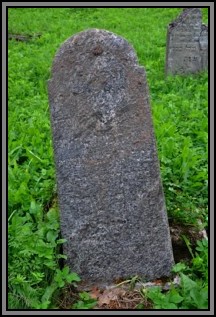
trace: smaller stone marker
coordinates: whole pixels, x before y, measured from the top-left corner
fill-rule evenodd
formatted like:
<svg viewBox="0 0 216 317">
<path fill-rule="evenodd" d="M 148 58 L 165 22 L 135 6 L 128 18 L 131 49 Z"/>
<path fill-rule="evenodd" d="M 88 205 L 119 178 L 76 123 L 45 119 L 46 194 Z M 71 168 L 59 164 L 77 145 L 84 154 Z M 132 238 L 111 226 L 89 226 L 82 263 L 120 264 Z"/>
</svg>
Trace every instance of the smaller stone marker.
<svg viewBox="0 0 216 317">
<path fill-rule="evenodd" d="M 202 17 L 200 8 L 186 8 L 180 15 L 176 20 L 169 24 L 167 34 L 167 41 L 166 64 L 166 74 L 185 74 L 196 73 L 200 71 L 208 69 L 208 26 L 202 24 Z"/>
<path fill-rule="evenodd" d="M 112 283 L 118 278 L 127 278 L 137 275 L 150 279 L 169 275 L 174 262 L 160 173 L 150 108 L 148 87 L 144 68 L 138 65 L 137 57 L 133 49 L 126 40 L 108 31 L 95 29 L 82 32 L 71 37 L 62 45 L 55 57 L 52 69 L 52 77 L 49 82 L 49 97 L 57 174 L 62 236 L 68 240 L 63 249 L 68 256 L 67 263 L 89 285 L 102 285 Z"/>
</svg>

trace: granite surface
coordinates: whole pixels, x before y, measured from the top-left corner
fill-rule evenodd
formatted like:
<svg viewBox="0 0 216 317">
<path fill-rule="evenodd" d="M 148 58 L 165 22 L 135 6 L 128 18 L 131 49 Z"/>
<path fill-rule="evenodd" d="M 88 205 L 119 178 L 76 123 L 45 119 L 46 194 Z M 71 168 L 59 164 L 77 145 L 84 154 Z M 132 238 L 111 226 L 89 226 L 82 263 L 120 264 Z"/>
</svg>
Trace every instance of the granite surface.
<svg viewBox="0 0 216 317">
<path fill-rule="evenodd" d="M 62 236 L 68 240 L 63 249 L 68 258 L 67 262 L 72 270 L 80 274 L 81 278 L 90 284 L 111 283 L 116 279 L 137 275 L 150 279 L 169 275 L 171 267 L 174 263 L 168 223 L 152 121 L 149 99 L 149 92 L 144 68 L 138 65 L 136 53 L 126 40 L 108 31 L 95 29 L 91 29 L 72 36 L 61 46 L 54 59 L 51 78 L 48 83 L 48 87 L 58 188 Z"/>
</svg>

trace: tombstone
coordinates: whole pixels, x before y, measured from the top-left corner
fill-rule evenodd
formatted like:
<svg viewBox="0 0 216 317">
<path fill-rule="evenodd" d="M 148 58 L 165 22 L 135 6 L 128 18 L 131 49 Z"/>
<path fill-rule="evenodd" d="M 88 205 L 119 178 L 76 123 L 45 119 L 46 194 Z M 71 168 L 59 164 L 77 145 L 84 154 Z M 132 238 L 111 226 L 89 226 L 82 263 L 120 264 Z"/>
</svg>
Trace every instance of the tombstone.
<svg viewBox="0 0 216 317">
<path fill-rule="evenodd" d="M 68 240 L 63 249 L 68 258 L 66 263 L 89 285 L 103 285 L 111 283 L 118 279 L 137 275 L 150 279 L 163 276 L 169 276 L 173 261 L 173 256 L 160 173 L 149 103 L 149 95 L 144 67 L 139 66 L 135 52 L 125 39 L 105 30 L 92 29 L 77 34 L 68 39 L 60 48 L 55 57 L 48 86 L 57 176 L 62 236 Z"/>
<path fill-rule="evenodd" d="M 200 71 L 208 69 L 208 26 L 202 24 L 202 17 L 200 8 L 186 8 L 175 21 L 169 24 L 167 34 L 167 41 L 166 64 L 166 74 L 181 74 L 189 74 L 196 73 Z"/>
</svg>

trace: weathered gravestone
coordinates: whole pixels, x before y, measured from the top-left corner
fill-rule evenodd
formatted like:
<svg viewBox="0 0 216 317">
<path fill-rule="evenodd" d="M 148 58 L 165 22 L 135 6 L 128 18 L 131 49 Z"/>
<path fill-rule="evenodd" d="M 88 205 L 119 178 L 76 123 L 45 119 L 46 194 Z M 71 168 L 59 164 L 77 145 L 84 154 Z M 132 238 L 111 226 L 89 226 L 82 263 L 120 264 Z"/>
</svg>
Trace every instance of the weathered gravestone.
<svg viewBox="0 0 216 317">
<path fill-rule="evenodd" d="M 116 278 L 138 275 L 151 279 L 169 274 L 173 261 L 172 249 L 161 181 L 149 103 L 149 95 L 144 68 L 139 66 L 135 52 L 124 39 L 108 31 L 91 29 L 70 37 L 61 47 L 55 57 L 52 69 L 52 77 L 49 82 L 49 95 L 58 185 L 59 202 L 61 213 L 61 228 L 63 237 L 68 240 L 63 249 L 68 256 L 67 262 L 87 283 L 110 283 Z"/>
<path fill-rule="evenodd" d="M 185 74 L 196 73 L 200 71 L 204 70 L 208 68 L 208 26 L 202 24 L 202 17 L 200 8 L 186 8 L 177 19 L 173 22 L 169 24 L 167 34 L 167 41 L 166 64 L 166 74 Z"/>
</svg>

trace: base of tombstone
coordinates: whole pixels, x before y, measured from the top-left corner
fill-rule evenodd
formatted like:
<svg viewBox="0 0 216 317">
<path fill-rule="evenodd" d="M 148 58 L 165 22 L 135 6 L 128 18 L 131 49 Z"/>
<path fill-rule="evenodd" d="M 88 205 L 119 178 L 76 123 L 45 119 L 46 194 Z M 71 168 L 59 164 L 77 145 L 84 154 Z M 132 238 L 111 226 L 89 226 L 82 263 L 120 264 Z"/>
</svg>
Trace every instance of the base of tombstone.
<svg viewBox="0 0 216 317">
<path fill-rule="evenodd" d="M 135 277 L 131 280 L 127 279 L 114 281 L 114 283 L 99 285 L 96 283 L 91 285 L 87 283 L 84 280 L 78 283 L 76 288 L 69 284 L 64 290 L 59 299 L 60 301 L 60 309 L 70 309 L 77 300 L 79 300 L 79 292 L 87 291 L 91 297 L 97 300 L 97 305 L 92 309 L 137 309 L 137 305 L 144 301 L 140 291 L 144 288 L 149 288 L 157 286 L 160 286 L 163 291 L 167 291 L 175 287 L 179 287 L 181 281 L 179 275 L 173 274 L 169 277 L 160 277 L 152 281 L 148 280 L 143 281 Z M 187 246 L 181 236 L 184 235 L 191 241 L 191 247 L 193 252 L 195 252 L 196 240 L 207 239 L 207 234 L 205 230 L 197 230 L 192 226 L 185 226 L 171 222 L 170 225 L 170 229 L 174 259 L 176 263 L 181 262 L 190 262 L 192 258 Z M 151 302 L 146 299 L 145 304 L 145 309 L 153 309 Z"/>
<path fill-rule="evenodd" d="M 170 221 L 170 234 L 172 242 L 172 247 L 175 264 L 183 261 L 188 264 L 192 259 L 191 254 L 185 242 L 182 238 L 182 235 L 186 235 L 191 243 L 191 248 L 195 253 L 196 243 L 197 241 L 203 239 L 208 239 L 208 234 L 206 230 L 198 230 L 193 226 L 187 226 L 182 224 L 178 224 Z M 97 288 L 97 289 L 104 290 L 108 289 L 115 288 L 121 285 L 126 285 L 130 284 L 130 280 L 136 277 L 135 288 L 144 283 L 151 285 L 155 283 L 155 281 L 161 281 L 162 284 L 167 285 L 174 277 L 173 273 L 170 272 L 170 274 L 165 276 L 158 276 L 152 279 L 146 279 L 139 276 L 131 276 L 130 278 L 126 277 L 122 278 L 118 277 L 109 283 L 99 282 L 88 282 L 82 279 L 77 285 L 77 291 L 90 291 Z"/>
<path fill-rule="evenodd" d="M 143 279 L 140 277 L 134 276 L 129 278 L 115 279 L 117 280 L 112 282 L 114 283 L 90 283 L 83 281 L 79 282 L 79 284 L 77 284 L 77 288 L 76 288 L 78 292 L 86 291 L 87 292 L 91 291 L 93 289 L 97 288 L 101 290 L 104 290 L 118 287 L 121 285 L 126 284 L 124 285 L 130 284 L 129 280 L 130 281 L 134 278 L 136 278 L 137 281 L 142 281 L 146 283 L 153 283 L 157 280 L 159 280 L 168 281 L 171 277 L 172 276 L 171 274 L 168 276 L 159 276 L 158 278 L 150 279 Z M 142 284 L 142 283 L 137 282 L 137 285 Z"/>
</svg>

